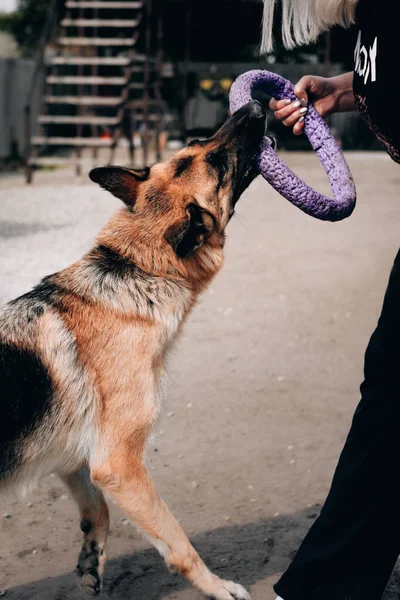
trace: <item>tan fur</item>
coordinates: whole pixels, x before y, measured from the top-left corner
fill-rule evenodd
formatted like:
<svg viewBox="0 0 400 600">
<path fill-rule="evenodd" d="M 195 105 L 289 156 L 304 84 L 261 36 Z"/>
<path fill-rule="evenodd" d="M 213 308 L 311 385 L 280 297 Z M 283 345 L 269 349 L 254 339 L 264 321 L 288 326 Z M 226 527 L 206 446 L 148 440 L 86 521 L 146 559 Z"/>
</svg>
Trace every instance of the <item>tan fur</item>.
<svg viewBox="0 0 400 600">
<path fill-rule="evenodd" d="M 18 468 L 5 465 L 6 478 L 0 481 L 0 490 L 14 485 L 25 487 L 49 472 L 56 471 L 69 487 L 79 506 L 84 540 L 77 570 L 82 587 L 91 594 L 99 593 L 105 561 L 105 546 L 109 524 L 108 509 L 101 490 L 110 494 L 158 549 L 171 570 L 179 572 L 206 594 L 220 600 L 248 600 L 249 596 L 242 586 L 218 578 L 209 571 L 156 491 L 144 463 L 145 446 L 159 415 L 166 390 L 165 362 L 167 354 L 199 296 L 222 267 L 226 227 L 242 188 L 237 174 L 240 167 L 250 183 L 256 154 L 264 131 L 265 115 L 253 102 L 248 110 L 242 110 L 210 141 L 185 149 L 174 158 L 143 173 L 115 167 L 99 169 L 91 173 L 91 178 L 125 202 L 126 206 L 115 215 L 99 234 L 95 248 L 72 266 L 48 278 L 30 293 L 9 304 L 0 314 L 0 339 L 3 361 L 15 361 L 15 347 L 24 351 L 21 360 L 36 364 L 52 400 L 34 428 L 18 434 L 10 449 L 18 452 Z M 243 165 L 238 163 L 237 143 L 243 156 L 247 143 L 250 149 Z M 252 127 L 250 142 L 247 138 L 247 124 Z"/>
</svg>

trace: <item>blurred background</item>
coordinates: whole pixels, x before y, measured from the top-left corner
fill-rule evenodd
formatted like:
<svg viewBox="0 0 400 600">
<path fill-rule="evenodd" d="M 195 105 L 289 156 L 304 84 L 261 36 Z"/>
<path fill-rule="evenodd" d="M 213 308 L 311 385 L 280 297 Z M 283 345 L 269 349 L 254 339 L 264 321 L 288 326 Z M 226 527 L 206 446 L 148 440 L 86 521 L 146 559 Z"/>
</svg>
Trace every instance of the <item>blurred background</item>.
<svg viewBox="0 0 400 600">
<path fill-rule="evenodd" d="M 221 125 L 227 114 L 229 88 L 238 74 L 253 68 L 268 68 L 294 81 L 306 73 L 333 75 L 352 68 L 354 33 L 337 29 L 324 36 L 312 47 L 291 52 L 285 51 L 278 41 L 275 53 L 260 58 L 259 49 L 262 3 L 258 0 L 111 0 L 107 2 L 62 0 L 0 0 L 0 126 L 3 134 L 0 140 L 0 162 L 4 168 L 27 166 L 26 177 L 30 182 L 34 168 L 55 167 L 74 158 L 78 174 L 82 156 L 90 150 L 95 162 L 100 149 L 110 148 L 112 161 L 115 147 L 127 146 L 128 158 L 132 163 L 136 147 L 142 150 L 136 161 L 147 163 L 149 151 L 154 150 L 158 160 L 165 149 L 178 149 L 190 137 L 209 136 Z M 355 115 L 334 115 L 329 121 L 333 131 L 344 149 L 378 149 L 375 138 Z M 281 149 L 303 150 L 308 148 L 305 138 L 296 139 L 286 130 L 270 120 L 271 134 L 278 133 Z"/>
<path fill-rule="evenodd" d="M 331 116 L 329 125 L 343 148 L 357 186 L 358 204 L 351 218 L 335 224 L 312 220 L 281 197 L 259 176 L 241 198 L 227 231 L 226 266 L 197 304 L 170 359 L 170 391 L 145 460 L 159 491 L 211 569 L 222 577 L 238 581 L 249 588 L 253 600 L 276 600 L 272 585 L 289 563 L 323 503 L 358 400 L 363 373 L 363 353 L 379 316 L 386 282 L 399 244 L 399 168 L 381 149 L 357 114 Z M 332 75 L 352 68 L 355 31 L 334 30 L 309 48 L 287 53 L 278 43 L 275 54 L 259 58 L 262 2 L 247 0 L 0 0 L 0 305 L 30 290 L 40 279 L 73 263 L 92 247 L 94 237 L 121 203 L 88 180 L 90 167 L 108 163 L 141 165 L 170 157 L 191 138 L 211 135 L 227 116 L 229 88 L 237 75 L 251 68 L 268 68 L 296 82 L 304 73 Z M 10 600 L 84 600 L 73 573 L 81 543 L 78 514 L 70 493 L 56 477 L 49 475 L 28 497 L 0 500 L 0 596 Z M 170 576 L 158 554 L 139 535 L 119 508 L 111 503 L 112 519 L 103 597 L 112 600 L 201 600 L 202 596 L 180 578 Z M 271 116 L 268 129 L 277 137 L 282 160 L 314 188 L 330 195 L 329 181 L 306 139 L 277 124 Z M 384 600 L 400 599 L 400 563 L 390 583 Z"/>
</svg>

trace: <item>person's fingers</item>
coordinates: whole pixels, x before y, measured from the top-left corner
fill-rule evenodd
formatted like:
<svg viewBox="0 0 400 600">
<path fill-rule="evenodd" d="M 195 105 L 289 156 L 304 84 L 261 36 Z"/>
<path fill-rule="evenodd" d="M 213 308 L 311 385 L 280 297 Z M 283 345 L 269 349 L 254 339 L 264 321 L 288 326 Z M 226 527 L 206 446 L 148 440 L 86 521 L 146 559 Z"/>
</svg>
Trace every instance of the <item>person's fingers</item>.
<svg viewBox="0 0 400 600">
<path fill-rule="evenodd" d="M 293 128 L 293 134 L 297 136 L 302 135 L 302 134 L 304 130 L 305 118 L 302 116 L 295 124 Z"/>
<path fill-rule="evenodd" d="M 269 105 L 274 112 L 275 118 L 283 122 L 284 125 L 288 127 L 293 127 L 293 133 L 298 136 L 302 134 L 304 130 L 305 115 L 307 114 L 307 106 L 309 101 L 308 92 L 314 85 L 315 88 L 315 78 L 312 76 L 305 76 L 299 80 L 294 89 L 294 92 L 297 97 L 297 101 L 290 101 L 289 99 L 279 100 L 272 98 Z"/>
<path fill-rule="evenodd" d="M 291 104 L 293 102 L 289 99 L 278 100 L 274 98 L 271 98 L 270 102 L 269 103 L 269 108 L 274 111 L 277 111 Z"/>
<path fill-rule="evenodd" d="M 299 110 L 304 109 L 302 113 L 303 115 L 307 109 L 302 104 L 300 100 L 295 100 L 297 101 L 292 102 L 288 105 L 274 112 L 275 118 L 279 120 L 284 121 L 288 118 L 297 113 Z"/>
<path fill-rule="evenodd" d="M 271 99 L 269 105 L 270 109 L 274 111 L 276 118 L 281 120 L 290 114 L 295 110 L 300 107 L 306 106 L 306 102 L 302 100 L 296 100 L 292 101 L 291 99 L 285 99 L 281 100 Z"/>
<path fill-rule="evenodd" d="M 302 107 L 289 115 L 289 116 L 282 120 L 283 124 L 288 127 L 293 127 L 300 119 L 306 115 L 308 109 L 306 107 Z"/>
</svg>

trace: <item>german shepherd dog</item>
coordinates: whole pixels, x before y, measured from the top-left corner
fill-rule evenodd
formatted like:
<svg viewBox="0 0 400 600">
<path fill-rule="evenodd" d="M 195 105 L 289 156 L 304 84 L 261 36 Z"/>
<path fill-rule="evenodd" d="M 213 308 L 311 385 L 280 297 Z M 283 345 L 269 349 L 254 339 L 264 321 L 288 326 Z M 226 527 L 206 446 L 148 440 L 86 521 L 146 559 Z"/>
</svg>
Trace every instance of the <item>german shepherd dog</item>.
<svg viewBox="0 0 400 600">
<path fill-rule="evenodd" d="M 229 118 L 219 131 L 208 140 L 193 142 L 168 161 L 140 171 L 114 166 L 92 169 L 90 178 L 126 204 L 101 231 L 92 250 L 75 264 L 46 278 L 31 291 L 6 305 L 0 312 L 0 492 L 17 488 L 26 490 L 41 477 L 54 472 L 67 484 L 80 509 L 80 526 L 84 536 L 77 569 L 81 587 L 91 595 L 99 594 L 106 557 L 105 548 L 110 515 L 103 493 L 109 493 L 158 550 L 171 571 L 181 573 L 204 594 L 218 600 L 249 600 L 248 592 L 238 584 L 220 579 L 207 568 L 157 493 L 144 464 L 144 448 L 160 412 L 165 390 L 165 357 L 199 295 L 223 266 L 225 230 L 240 196 L 257 175 L 256 159 L 265 130 L 266 112 L 258 102 L 252 101 Z"/>
</svg>

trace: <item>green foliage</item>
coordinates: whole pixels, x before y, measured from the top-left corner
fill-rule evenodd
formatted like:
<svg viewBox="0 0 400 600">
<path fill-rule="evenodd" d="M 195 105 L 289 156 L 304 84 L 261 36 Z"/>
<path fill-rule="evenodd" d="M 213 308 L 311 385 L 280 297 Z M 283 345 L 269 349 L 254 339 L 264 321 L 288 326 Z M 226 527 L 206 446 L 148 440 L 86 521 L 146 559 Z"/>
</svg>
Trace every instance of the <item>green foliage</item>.
<svg viewBox="0 0 400 600">
<path fill-rule="evenodd" d="M 13 13 L 5 15 L 0 15 L 0 29 L 8 32 L 12 34 L 17 42 L 22 56 L 29 58 L 33 56 L 37 50 L 42 32 L 48 18 L 48 11 L 51 0 L 19 0 L 19 5 L 17 10 Z"/>
</svg>

